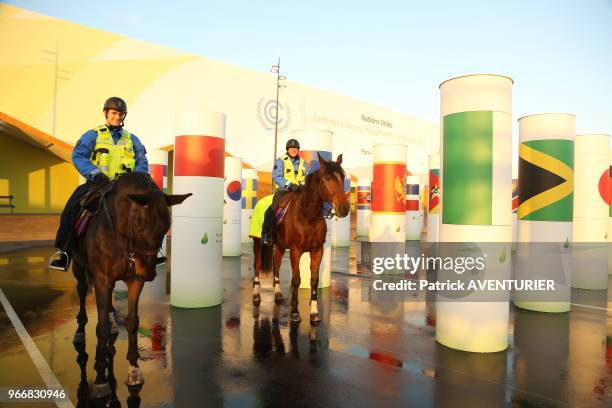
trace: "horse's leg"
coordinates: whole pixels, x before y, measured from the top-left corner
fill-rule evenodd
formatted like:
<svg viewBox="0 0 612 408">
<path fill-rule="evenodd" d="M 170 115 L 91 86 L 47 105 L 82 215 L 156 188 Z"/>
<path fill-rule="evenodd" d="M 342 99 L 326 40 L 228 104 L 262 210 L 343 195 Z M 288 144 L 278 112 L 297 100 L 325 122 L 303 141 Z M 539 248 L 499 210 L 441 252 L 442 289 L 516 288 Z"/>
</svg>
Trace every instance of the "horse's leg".
<svg viewBox="0 0 612 408">
<path fill-rule="evenodd" d="M 88 284 L 86 270 L 84 267 L 75 262 L 73 265 L 73 274 L 77 280 L 77 289 L 79 297 L 80 308 L 76 318 L 77 318 L 78 327 L 73 338 L 73 344 L 80 344 L 85 343 L 85 327 L 88 321 L 86 309 L 86 299 L 88 288 Z"/>
<path fill-rule="evenodd" d="M 275 265 L 273 269 L 273 277 L 274 299 L 276 304 L 282 304 L 283 298 L 282 292 L 280 286 L 280 277 L 279 279 L 280 271 L 280 266 L 282 261 L 282 257 L 284 253 L 284 248 L 278 258 L 279 259 L 275 259 Z"/>
<path fill-rule="evenodd" d="M 128 349 L 127 358 L 130 364 L 128 371 L 128 377 L 126 384 L 129 386 L 141 385 L 145 382 L 138 366 L 138 361 L 139 355 L 137 345 L 137 332 L 139 324 L 138 307 L 139 298 L 145 282 L 135 280 L 128 283 L 128 314 L 126 318 L 126 326 L 128 333 Z"/>
<path fill-rule="evenodd" d="M 263 258 L 261 239 L 259 238 L 253 238 L 254 262 L 253 266 L 255 275 L 253 285 L 253 299 L 252 299 L 254 306 L 259 306 L 261 301 L 260 288 L 260 282 L 259 278 L 260 272 L 262 268 L 262 256 Z"/>
<path fill-rule="evenodd" d="M 299 249 L 291 248 L 290 251 L 290 257 L 292 273 L 291 286 L 292 290 L 291 305 L 291 309 L 290 320 L 293 322 L 298 322 L 302 320 L 299 315 L 298 306 L 298 290 L 301 283 L 300 273 L 299 266 L 299 261 L 301 256 L 303 252 Z"/>
<path fill-rule="evenodd" d="M 282 303 L 283 299 L 280 289 L 279 273 L 283 255 L 284 255 L 285 249 L 276 245 L 274 246 L 273 265 L 273 284 L 275 295 L 275 303 L 279 304 Z"/>
<path fill-rule="evenodd" d="M 310 282 L 311 293 L 310 306 L 310 320 L 311 324 L 316 325 L 321 321 L 318 311 L 317 291 L 318 287 L 319 279 L 319 269 L 323 254 L 323 246 L 315 250 L 310 252 L 311 263 L 310 264 L 311 277 Z"/>
<path fill-rule="evenodd" d="M 110 329 L 109 312 L 110 298 L 112 291 L 112 286 L 107 283 L 106 279 L 102 280 L 96 277 L 101 274 L 94 273 L 94 286 L 96 298 L 96 302 L 98 317 L 98 322 L 96 330 L 97 338 L 97 342 L 95 361 L 94 367 L 96 371 L 96 377 L 92 389 L 92 396 L 97 397 L 105 397 L 111 394 L 111 390 L 106 375 L 107 363 L 108 343 L 110 336 Z"/>
</svg>

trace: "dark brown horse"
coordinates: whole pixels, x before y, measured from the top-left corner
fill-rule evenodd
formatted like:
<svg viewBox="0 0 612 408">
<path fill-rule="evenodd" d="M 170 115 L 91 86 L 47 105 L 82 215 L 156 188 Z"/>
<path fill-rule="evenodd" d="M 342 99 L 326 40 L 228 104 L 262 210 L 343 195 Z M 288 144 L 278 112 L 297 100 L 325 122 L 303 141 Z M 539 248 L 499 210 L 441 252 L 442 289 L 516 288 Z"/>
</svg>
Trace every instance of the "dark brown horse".
<svg viewBox="0 0 612 408">
<path fill-rule="evenodd" d="M 128 314 L 125 320 L 129 341 L 127 357 L 130 364 L 126 385 L 141 385 L 144 381 L 138 367 L 137 330 L 139 325 L 138 308 L 139 297 L 145 282 L 153 280 L 156 275 L 156 255 L 164 237 L 170 226 L 169 206 L 181 203 L 192 194 L 180 195 L 165 195 L 155 184 L 147 173 L 128 173 L 117 180 L 102 201 L 100 207 L 90 223 L 84 235 L 79 238 L 74 255 L 73 273 L 77 280 L 77 286 L 80 302 L 80 310 L 77 316 L 78 327 L 74 337 L 74 343 L 85 343 L 85 327 L 87 318 L 85 302 L 89 284 L 94 287 L 98 317 L 96 331 L 98 343 L 96 349 L 95 364 L 96 376 L 91 394 L 96 397 L 108 396 L 111 392 L 106 373 L 108 366 L 109 341 L 111 333 L 112 292 L 116 281 L 121 280 L 127 283 L 128 291 Z"/>
<path fill-rule="evenodd" d="M 325 241 L 327 230 L 327 226 L 322 213 L 324 202 L 330 202 L 337 217 L 346 217 L 351 209 L 347 194 L 343 191 L 345 174 L 341 166 L 343 155 L 339 155 L 336 161 L 326 161 L 318 154 L 320 168 L 306 177 L 305 185 L 299 188 L 296 192 L 288 193 L 283 200 L 291 200 L 283 220 L 277 228 L 276 243 L 273 254 L 273 283 L 275 295 L 275 300 L 278 304 L 284 300 L 280 288 L 279 270 L 285 250 L 289 248 L 292 272 L 291 286 L 292 290 L 290 319 L 294 322 L 300 322 L 297 294 L 301 282 L 299 264 L 300 257 L 306 252 L 310 253 L 310 269 L 311 273 L 310 286 L 311 290 L 310 309 L 310 324 L 318 324 L 320 320 L 317 302 L 317 291 L 319 280 L 319 269 L 323 254 L 323 245 Z M 260 301 L 260 288 L 259 275 L 263 258 L 260 238 L 254 238 L 255 272 L 253 299 L 254 304 L 258 305 Z"/>
</svg>

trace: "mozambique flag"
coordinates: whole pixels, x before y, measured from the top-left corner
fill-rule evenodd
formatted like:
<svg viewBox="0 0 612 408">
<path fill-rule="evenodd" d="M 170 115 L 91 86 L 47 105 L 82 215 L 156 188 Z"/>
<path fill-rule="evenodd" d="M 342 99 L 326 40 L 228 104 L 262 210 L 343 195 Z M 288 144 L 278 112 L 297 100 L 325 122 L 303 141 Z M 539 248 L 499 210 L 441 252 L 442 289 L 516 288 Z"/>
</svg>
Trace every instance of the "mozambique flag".
<svg viewBox="0 0 612 408">
<path fill-rule="evenodd" d="M 518 209 L 518 179 L 512 179 L 512 213 L 516 213 Z"/>
<path fill-rule="evenodd" d="M 563 139 L 528 140 L 519 145 L 519 199 L 518 216 L 519 220 L 542 221 L 550 221 L 571 222 L 573 218 L 574 160 L 574 141 Z"/>
<path fill-rule="evenodd" d="M 248 178 L 250 179 L 242 179 L 242 183 L 243 187 L 242 192 L 242 204 L 241 209 L 254 209 L 257 201 L 257 179 Z"/>
<path fill-rule="evenodd" d="M 511 225 L 511 202 L 507 199 L 511 194 L 511 114 L 503 112 L 479 111 L 450 113 L 443 118 L 443 146 L 442 163 L 444 202 L 442 209 L 442 223 L 447 224 L 470 225 Z"/>
<path fill-rule="evenodd" d="M 439 169 L 430 169 L 429 172 L 429 214 L 438 214 L 440 209 L 439 205 L 440 197 L 440 188 L 439 173 Z"/>
</svg>

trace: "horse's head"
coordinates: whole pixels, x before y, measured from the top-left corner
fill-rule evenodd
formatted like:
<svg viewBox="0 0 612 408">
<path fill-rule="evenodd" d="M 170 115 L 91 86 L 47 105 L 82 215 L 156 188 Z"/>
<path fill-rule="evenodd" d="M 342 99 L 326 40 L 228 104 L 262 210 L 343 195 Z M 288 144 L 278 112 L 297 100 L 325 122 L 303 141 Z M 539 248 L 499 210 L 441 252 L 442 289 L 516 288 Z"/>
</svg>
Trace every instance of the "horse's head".
<svg viewBox="0 0 612 408">
<path fill-rule="evenodd" d="M 153 272 L 154 277 L 156 254 L 161 245 L 165 235 L 168 231 L 171 223 L 169 207 L 180 203 L 193 194 L 175 195 L 168 195 L 162 192 L 148 175 L 144 173 L 131 173 L 120 178 L 117 183 L 117 194 L 115 210 L 117 214 L 117 224 L 124 223 L 116 227 L 128 241 L 128 251 L 130 244 L 137 260 L 137 267 L 143 267 L 146 271 L 137 271 L 139 275 L 143 272 L 148 276 Z"/>
<path fill-rule="evenodd" d="M 336 161 L 325 161 L 318 152 L 318 158 L 320 166 L 318 172 L 320 172 L 320 195 L 323 200 L 331 203 L 337 216 L 342 218 L 349 214 L 350 208 L 349 195 L 344 192 L 344 187 L 345 173 L 341 166 L 342 160 L 342 153 L 337 157 Z"/>
</svg>

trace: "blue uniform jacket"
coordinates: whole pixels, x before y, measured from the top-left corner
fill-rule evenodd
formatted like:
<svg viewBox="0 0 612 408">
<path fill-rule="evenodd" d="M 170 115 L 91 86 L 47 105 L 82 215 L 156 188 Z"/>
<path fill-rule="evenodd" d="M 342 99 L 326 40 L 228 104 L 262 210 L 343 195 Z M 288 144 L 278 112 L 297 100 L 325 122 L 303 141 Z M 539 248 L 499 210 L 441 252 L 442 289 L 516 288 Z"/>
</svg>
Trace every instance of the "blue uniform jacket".
<svg viewBox="0 0 612 408">
<path fill-rule="evenodd" d="M 97 137 L 97 133 L 94 129 L 90 129 L 82 135 L 77 142 L 72 155 L 72 161 L 78 172 L 84 177 L 89 180 L 93 180 L 94 176 L 102 172 L 92 163 L 91 158 Z M 146 156 L 146 150 L 144 146 L 140 141 L 137 136 L 131 134 L 132 143 L 135 155 L 135 172 L 148 172 L 148 162 Z M 121 135 L 121 129 L 109 129 L 115 143 L 116 144 Z"/>
<path fill-rule="evenodd" d="M 272 175 L 273 181 L 279 186 L 281 190 L 286 190 L 290 182 L 285 179 L 283 171 L 284 169 L 284 163 L 281 157 L 275 160 Z M 294 170 L 296 172 L 298 171 L 299 163 L 299 155 L 292 159 Z M 307 162 L 304 162 L 305 172 L 305 176 L 309 174 L 311 169 Z"/>
</svg>

